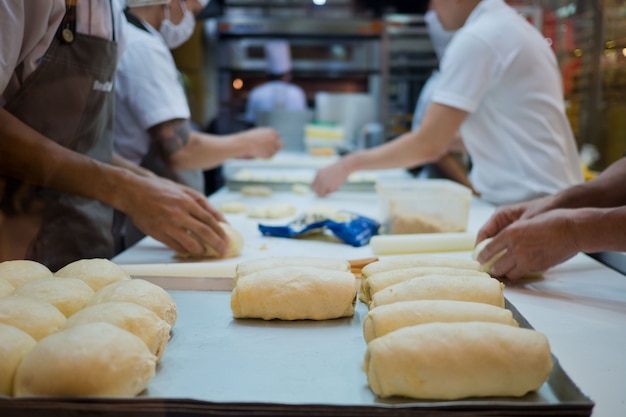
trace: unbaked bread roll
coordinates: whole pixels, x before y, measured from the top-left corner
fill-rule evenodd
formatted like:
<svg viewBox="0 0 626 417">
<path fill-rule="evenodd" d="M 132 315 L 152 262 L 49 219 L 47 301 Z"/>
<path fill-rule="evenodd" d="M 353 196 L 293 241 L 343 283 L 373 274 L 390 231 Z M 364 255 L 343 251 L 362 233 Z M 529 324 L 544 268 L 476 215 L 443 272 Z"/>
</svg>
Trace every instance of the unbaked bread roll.
<svg viewBox="0 0 626 417">
<path fill-rule="evenodd" d="M 11 295 L 13 296 L 0 298 L 0 323 L 2 323 L 16 327 L 26 332 L 37 341 L 60 330 L 65 325 L 66 317 L 55 307 L 49 303 L 35 298 Z"/>
<path fill-rule="evenodd" d="M 85 306 L 94 293 L 93 289 L 84 281 L 77 278 L 66 278 L 62 279 L 54 277 L 34 280 L 24 284 L 15 290 L 14 295 L 24 296 L 39 299 L 51 304 L 67 317 L 69 317 L 78 311 L 85 307 Z"/>
<path fill-rule="evenodd" d="M 226 234 L 228 241 L 228 245 L 227 252 L 222 256 L 211 247 L 204 245 L 204 253 L 199 256 L 183 253 L 177 253 L 177 257 L 184 258 L 196 257 L 201 258 L 226 258 L 239 256 L 243 247 L 244 243 L 242 235 L 230 224 L 223 222 L 219 222 L 219 224 Z"/>
<path fill-rule="evenodd" d="M 0 297 L 2 297 L 10 295 L 14 292 L 14 288 L 7 280 L 0 278 Z"/>
<path fill-rule="evenodd" d="M 35 261 L 29 260 L 7 260 L 9 261 L 0 262 L 0 277 L 8 282 L 12 287 L 16 288 L 25 283 L 35 279 L 50 277 L 54 274 L 44 265 Z"/>
<path fill-rule="evenodd" d="M 259 318 L 267 320 L 275 319 L 288 320 L 301 320 L 305 319 L 322 320 L 353 316 L 356 297 L 355 275 L 350 272 L 319 268 L 307 266 L 284 266 L 252 273 L 239 278 L 231 294 L 231 309 L 235 318 Z"/>
<path fill-rule="evenodd" d="M 510 310 L 487 304 L 467 301 L 447 300 L 414 300 L 412 301 L 403 301 L 380 306 L 369 311 L 363 321 L 363 332 L 365 341 L 368 342 L 400 328 L 434 322 L 460 322 L 483 321 L 500 323 L 515 326 L 519 326 Z"/>
<path fill-rule="evenodd" d="M 425 299 L 442 299 L 479 302 L 504 308 L 504 297 L 503 292 L 504 284 L 493 278 L 488 278 L 472 276 L 460 276 L 428 275 L 422 277 L 418 277 L 392 285 L 374 294 L 370 307 L 371 308 L 400 301 L 405 301 Z"/>
<path fill-rule="evenodd" d="M 17 371 L 15 378 L 15 396 L 53 396 L 74 397 L 85 396 L 108 397 L 132 397 L 144 390 L 155 374 L 156 358 L 149 350 L 141 339 L 129 332 L 109 323 L 95 322 L 63 330 L 40 341 L 24 358 Z"/>
<path fill-rule="evenodd" d="M 89 306 L 105 302 L 122 301 L 132 302 L 144 306 L 155 313 L 173 327 L 177 319 L 177 308 L 175 303 L 170 294 L 165 290 L 157 285 L 142 279 L 132 279 L 115 282 L 97 291 L 87 304 Z"/>
<path fill-rule="evenodd" d="M 245 213 L 247 210 L 247 206 L 246 204 L 242 202 L 238 202 L 234 201 L 235 202 L 229 202 L 221 204 L 219 207 L 220 212 L 224 213 L 225 214 L 232 214 Z"/>
<path fill-rule="evenodd" d="M 249 207 L 247 211 L 247 216 L 251 218 L 264 219 L 277 219 L 289 217 L 295 215 L 297 210 L 295 206 L 289 204 L 281 203 L 275 203 L 277 204 L 272 204 L 256 206 Z"/>
<path fill-rule="evenodd" d="M 362 277 L 366 278 L 376 273 L 396 269 L 418 267 L 447 267 L 480 270 L 480 266 L 478 262 L 474 260 L 461 258 L 441 256 L 425 254 L 413 254 L 411 255 L 403 255 L 390 257 L 378 260 L 377 262 L 373 262 L 364 267 L 361 273 Z"/>
<path fill-rule="evenodd" d="M 66 278 L 77 278 L 84 281 L 95 291 L 111 283 L 123 280 L 130 280 L 130 277 L 123 268 L 119 266 L 107 259 L 99 258 L 83 259 L 71 263 L 62 268 L 55 273 L 55 277 Z"/>
<path fill-rule="evenodd" d="M 444 267 L 430 267 L 418 267 L 395 269 L 376 273 L 364 279 L 361 280 L 361 286 L 359 299 L 366 303 L 370 302 L 373 294 L 387 287 L 395 284 L 415 277 L 434 274 L 441 275 L 481 276 L 486 277 L 491 277 L 486 273 L 471 269 Z"/>
<path fill-rule="evenodd" d="M 288 256 L 284 257 L 272 257 L 253 259 L 237 263 L 236 270 L 235 283 L 238 278 L 252 273 L 284 266 L 310 266 L 325 269 L 347 272 L 351 270 L 349 262 L 344 259 L 338 259 L 314 257 L 296 256 Z"/>
<path fill-rule="evenodd" d="M 460 323 L 431 323 L 402 328 L 371 341 L 368 345 L 363 367 L 367 375 L 368 383 L 373 392 L 382 397 L 401 396 L 418 399 L 439 400 L 454 400 L 469 397 L 502 396 L 520 397 L 541 387 L 548 377 L 552 368 L 552 359 L 547 338 L 537 331 L 497 323 L 477 322 Z"/>
<path fill-rule="evenodd" d="M 267 186 L 259 185 L 250 185 L 241 187 L 240 192 L 244 195 L 248 196 L 252 196 L 267 197 L 272 196 L 273 192 L 271 188 Z"/>
<path fill-rule="evenodd" d="M 92 322 L 108 322 L 132 333 L 142 339 L 151 352 L 160 360 L 170 336 L 171 326 L 164 320 L 159 317 L 152 311 L 141 305 L 130 302 L 105 302 L 90 306 L 78 312 L 68 319 L 64 327 L 65 329 Z"/>
<path fill-rule="evenodd" d="M 0 361 L 0 396 L 13 396 L 14 378 L 16 371 L 24 356 L 28 352 L 34 347 L 36 343 L 35 339 L 25 332 L 15 327 L 0 323 L 0 358 L 2 358 Z"/>
<path fill-rule="evenodd" d="M 506 249 L 504 249 L 498 253 L 486 262 L 480 265 L 480 270 L 491 274 L 491 269 L 495 262 L 499 259 L 506 253 Z M 480 253 L 487 245 L 491 242 L 492 238 L 487 238 L 476 245 L 472 253 L 472 259 L 477 260 Z"/>
</svg>

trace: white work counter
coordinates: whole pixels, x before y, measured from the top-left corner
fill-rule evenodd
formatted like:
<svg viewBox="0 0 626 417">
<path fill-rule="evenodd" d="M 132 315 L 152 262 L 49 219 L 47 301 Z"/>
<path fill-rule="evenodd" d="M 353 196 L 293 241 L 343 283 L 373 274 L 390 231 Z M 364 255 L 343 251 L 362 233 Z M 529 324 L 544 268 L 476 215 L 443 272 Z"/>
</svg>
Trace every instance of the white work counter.
<svg viewBox="0 0 626 417">
<path fill-rule="evenodd" d="M 536 329 L 547 335 L 553 352 L 564 370 L 585 395 L 595 402 L 593 417 L 609 417 L 626 416 L 626 361 L 624 357 L 626 350 L 626 277 L 585 255 L 581 254 L 545 273 L 544 279 L 514 283 L 506 282 L 505 296 L 529 322 Z M 175 258 L 172 251 L 148 237 L 112 260 L 132 271 L 146 267 L 150 273 L 138 275 L 166 275 L 177 277 L 176 286 L 180 289 L 202 289 L 202 280 L 227 278 L 238 261 L 260 257 L 302 255 L 355 259 L 375 256 L 368 246 L 357 248 L 334 241 L 274 238 L 262 236 L 257 227 L 259 220 L 247 218 L 244 213 L 226 216 L 230 223 L 242 233 L 245 243 L 241 257 L 216 261 L 184 262 Z M 311 195 L 297 195 L 290 192 L 275 193 L 271 200 L 261 197 L 244 197 L 239 193 L 223 189 L 210 197 L 210 202 L 217 207 L 224 202 L 243 201 L 247 204 L 291 203 L 300 210 L 322 205 L 354 211 L 363 215 L 376 218 L 378 211 L 377 198 L 374 193 L 360 192 L 340 192 L 323 199 Z M 474 199 L 470 208 L 469 231 L 477 231 L 493 211 L 493 206 Z M 449 256 L 470 257 L 470 252 L 450 252 Z M 273 220 L 268 224 L 284 224 L 288 220 Z"/>
</svg>

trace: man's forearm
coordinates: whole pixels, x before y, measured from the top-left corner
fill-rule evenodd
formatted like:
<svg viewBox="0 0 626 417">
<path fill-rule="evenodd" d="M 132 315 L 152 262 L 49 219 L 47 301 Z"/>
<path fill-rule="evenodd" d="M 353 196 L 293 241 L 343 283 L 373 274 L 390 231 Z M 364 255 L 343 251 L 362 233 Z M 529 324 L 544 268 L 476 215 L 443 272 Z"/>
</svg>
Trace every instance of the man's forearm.
<svg viewBox="0 0 626 417">
<path fill-rule="evenodd" d="M 573 221 L 574 234 L 578 248 L 582 252 L 590 253 L 604 251 L 626 251 L 626 206 L 612 208 L 586 208 L 576 210 Z"/>
</svg>

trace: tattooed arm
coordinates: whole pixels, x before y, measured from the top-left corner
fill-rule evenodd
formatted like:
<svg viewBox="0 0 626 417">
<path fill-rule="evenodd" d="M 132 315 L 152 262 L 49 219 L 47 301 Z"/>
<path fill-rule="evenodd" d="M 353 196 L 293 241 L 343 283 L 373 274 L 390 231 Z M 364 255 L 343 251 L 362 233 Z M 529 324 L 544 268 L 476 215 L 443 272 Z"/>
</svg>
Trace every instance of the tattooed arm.
<svg viewBox="0 0 626 417">
<path fill-rule="evenodd" d="M 218 136 L 191 130 L 188 119 L 174 119 L 155 126 L 149 129 L 150 137 L 159 143 L 162 156 L 173 171 L 199 169 L 205 170 L 218 166 L 228 159 L 233 158 L 260 157 L 267 158 L 272 156 L 283 146 L 276 131 L 270 128 L 257 128 L 229 135 Z"/>
</svg>

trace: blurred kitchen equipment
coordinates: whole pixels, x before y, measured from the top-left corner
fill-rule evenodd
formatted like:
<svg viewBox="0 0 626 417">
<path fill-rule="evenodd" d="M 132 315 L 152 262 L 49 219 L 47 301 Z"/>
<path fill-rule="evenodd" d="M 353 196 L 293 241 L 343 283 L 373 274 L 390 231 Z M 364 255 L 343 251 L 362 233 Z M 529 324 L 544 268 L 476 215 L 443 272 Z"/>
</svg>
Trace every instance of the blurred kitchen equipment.
<svg viewBox="0 0 626 417">
<path fill-rule="evenodd" d="M 273 110 L 271 111 L 258 111 L 256 114 L 256 126 L 267 126 L 276 129 L 280 137 L 284 144 L 283 150 L 292 151 L 305 151 L 304 136 L 305 126 L 313 120 L 313 110 L 296 111 L 284 110 Z"/>
</svg>

